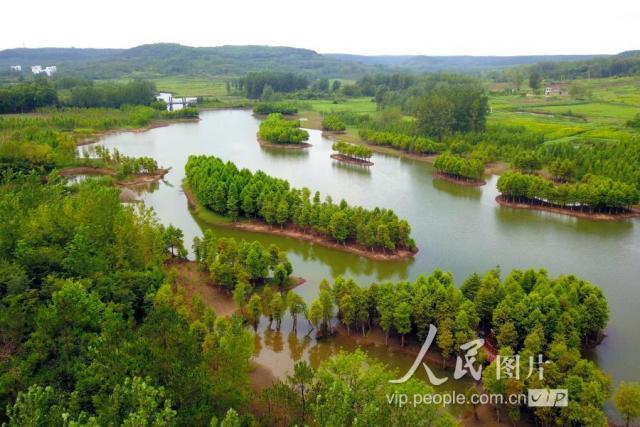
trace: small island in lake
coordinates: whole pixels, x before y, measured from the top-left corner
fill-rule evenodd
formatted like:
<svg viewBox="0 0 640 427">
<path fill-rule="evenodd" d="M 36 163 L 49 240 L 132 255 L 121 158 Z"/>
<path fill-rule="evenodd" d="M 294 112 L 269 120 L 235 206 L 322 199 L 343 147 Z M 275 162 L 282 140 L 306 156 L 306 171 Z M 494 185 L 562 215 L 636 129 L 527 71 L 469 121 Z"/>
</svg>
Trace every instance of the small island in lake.
<svg viewBox="0 0 640 427">
<path fill-rule="evenodd" d="M 481 186 L 487 183 L 482 178 L 485 168 L 484 163 L 476 159 L 468 159 L 445 152 L 437 157 L 434 163 L 434 168 L 437 170 L 436 177 L 442 179 L 458 184 L 469 186 Z"/>
<path fill-rule="evenodd" d="M 498 181 L 497 186 L 501 194 L 495 198 L 500 205 L 515 208 L 539 210 L 595 220 L 617 220 L 631 218 L 640 216 L 640 210 L 634 206 L 640 202 L 640 194 L 634 185 L 595 175 L 585 175 L 579 182 L 571 183 L 565 183 L 558 185 L 539 176 L 513 172 L 502 174 Z"/>
<path fill-rule="evenodd" d="M 300 128 L 300 122 L 296 120 L 288 120 L 283 118 L 282 114 L 278 113 L 273 113 L 268 115 L 266 119 L 260 124 L 258 135 L 258 142 L 265 147 L 295 149 L 307 148 L 312 145 L 306 142 L 309 138 L 308 132 Z"/>
<path fill-rule="evenodd" d="M 373 162 L 369 161 L 373 154 L 372 150 L 364 146 L 346 143 L 346 142 L 339 141 L 332 144 L 332 149 L 337 152 L 330 155 L 330 157 L 336 160 L 362 166 L 370 166 L 374 164 Z"/>
<path fill-rule="evenodd" d="M 218 225 L 258 232 L 287 236 L 316 243 L 323 246 L 357 254 L 371 259 L 387 261 L 412 258 L 418 249 L 411 235 L 411 227 L 407 221 L 398 217 L 392 210 L 379 208 L 370 210 L 357 206 L 351 206 L 344 201 L 336 205 L 328 196 L 323 202 L 318 191 L 312 197 L 310 189 L 292 189 L 287 181 L 269 176 L 259 171 L 253 174 L 246 169 L 240 170 L 233 164 L 212 156 L 191 156 L 186 165 L 186 181 L 183 187 L 191 207 L 201 211 L 202 217 L 211 216 L 210 211 L 221 216 Z"/>
</svg>

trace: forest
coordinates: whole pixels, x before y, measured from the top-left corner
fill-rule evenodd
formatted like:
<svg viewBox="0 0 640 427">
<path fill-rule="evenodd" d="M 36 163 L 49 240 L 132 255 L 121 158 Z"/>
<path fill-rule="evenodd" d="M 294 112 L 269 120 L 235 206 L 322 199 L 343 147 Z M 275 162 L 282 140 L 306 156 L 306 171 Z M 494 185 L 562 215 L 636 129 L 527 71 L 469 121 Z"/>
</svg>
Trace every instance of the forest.
<svg viewBox="0 0 640 427">
<path fill-rule="evenodd" d="M 519 354 L 523 360 L 542 353 L 545 361 L 543 380 L 535 375 L 529 378 L 509 378 L 503 374 L 499 380 L 496 375 L 496 361 L 490 359 L 486 351 L 480 355 L 489 365 L 483 372 L 482 386 L 491 393 L 506 394 L 529 388 L 566 388 L 574 391 L 571 406 L 563 408 L 536 408 L 533 413 L 539 423 L 550 425 L 606 425 L 606 418 L 600 407 L 610 396 L 610 380 L 595 364 L 580 356 L 582 347 L 597 342 L 609 319 L 608 303 L 602 291 L 588 282 L 572 276 L 550 277 L 545 270 L 513 270 L 503 279 L 497 267 L 483 275 L 472 274 L 458 288 L 450 273 L 437 270 L 428 276 L 420 276 L 414 282 L 382 283 L 363 288 L 351 279 L 337 277 L 332 285 L 325 281 L 321 283 L 319 297 L 308 308 L 308 318 L 320 332 L 332 328 L 332 319 L 336 316 L 349 334 L 364 334 L 372 328 L 379 328 L 388 336 L 394 334 L 401 337 L 401 344 L 405 345 L 405 336 L 415 337 L 419 343 L 425 339 L 430 325 L 437 326 L 436 344 L 445 360 L 465 353 L 462 345 L 474 339 L 479 332 L 504 356 Z M 520 420 L 523 411 L 532 410 L 526 406 L 508 405 L 507 412 L 512 423 Z"/>
<path fill-rule="evenodd" d="M 212 156 L 190 156 L 186 166 L 186 177 L 190 187 L 203 205 L 216 213 L 229 217 L 235 221 L 241 218 L 256 219 L 279 227 L 293 226 L 306 233 L 317 234 L 343 244 L 357 244 L 373 251 L 388 252 L 392 253 L 402 249 L 416 251 L 416 245 L 410 235 L 411 229 L 407 221 L 399 218 L 392 210 L 377 208 L 371 210 L 350 206 L 344 199 L 336 205 L 329 196 L 322 202 L 318 191 L 311 198 L 311 192 L 308 188 L 299 189 L 291 188 L 288 181 L 271 177 L 260 171 L 253 173 L 246 169 L 239 169 L 233 164 Z"/>
<path fill-rule="evenodd" d="M 44 185 L 34 175 L 21 175 L 4 184 L 0 196 L 1 298 L 0 323 L 2 347 L 5 351 L 1 366 L 0 417 L 11 425 L 61 425 L 63 418 L 68 423 L 78 425 L 208 425 L 213 414 L 222 419 L 230 407 L 240 408 L 247 402 L 249 361 L 253 350 L 253 337 L 238 318 L 216 318 L 209 308 L 201 312 L 190 312 L 173 295 L 171 278 L 164 273 L 163 264 L 170 255 L 169 249 L 175 233 L 159 224 L 150 209 L 121 205 L 116 189 L 89 180 L 71 188 L 57 179 Z"/>
<path fill-rule="evenodd" d="M 125 105 L 150 105 L 155 102 L 156 88 L 152 82 L 141 80 L 133 80 L 125 83 L 113 82 L 106 82 L 95 83 L 89 80 L 67 78 L 53 81 L 43 78 L 38 78 L 32 82 L 20 83 L 12 85 L 0 86 L 0 114 L 7 113 L 28 113 L 43 107 L 73 107 L 94 108 L 98 107 L 107 108 L 119 108 Z"/>
<path fill-rule="evenodd" d="M 309 139 L 308 132 L 300 128 L 300 122 L 296 120 L 287 120 L 279 113 L 271 113 L 260 124 L 258 133 L 258 137 L 262 140 L 275 144 L 300 144 Z"/>
</svg>

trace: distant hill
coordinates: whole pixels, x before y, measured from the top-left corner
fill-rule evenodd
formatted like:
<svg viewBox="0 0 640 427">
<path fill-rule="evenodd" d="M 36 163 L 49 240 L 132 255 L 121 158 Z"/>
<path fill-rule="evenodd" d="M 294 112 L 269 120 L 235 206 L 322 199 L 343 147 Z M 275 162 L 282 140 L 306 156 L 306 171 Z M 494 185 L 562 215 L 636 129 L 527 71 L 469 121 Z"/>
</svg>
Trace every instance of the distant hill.
<svg viewBox="0 0 640 427">
<path fill-rule="evenodd" d="M 377 68 L 362 63 L 331 58 L 319 54 L 311 50 L 286 47 L 252 46 L 190 47 L 177 44 L 149 44 L 127 49 L 83 49 L 61 48 L 23 49 L 12 49 L 0 51 L 0 70 L 5 71 L 11 65 L 22 65 L 24 69 L 34 65 L 57 65 L 60 73 L 67 75 L 80 75 L 95 78 L 114 78 L 126 76 L 155 77 L 171 75 L 240 75 L 252 71 L 265 70 L 302 72 L 317 76 L 360 76 Z"/>
<path fill-rule="evenodd" d="M 251 71 L 268 70 L 304 73 L 314 77 L 333 77 L 358 78 L 368 73 L 392 71 L 420 73 L 441 71 L 464 72 L 478 72 L 520 65 L 547 64 L 547 69 L 564 68 L 553 64 L 584 64 L 590 61 L 607 61 L 611 56 L 581 55 L 519 56 L 372 56 L 341 54 L 320 54 L 312 50 L 287 47 L 252 46 L 191 47 L 170 43 L 158 43 L 138 46 L 130 49 L 39 48 L 35 49 L 20 48 L 0 51 L 0 73 L 7 74 L 10 65 L 21 65 L 26 72 L 31 65 L 57 65 L 60 75 L 73 75 L 101 79 L 125 77 L 142 77 L 151 78 L 163 76 L 184 75 L 220 76 L 241 75 Z M 635 51 L 621 54 L 628 60 L 637 56 Z"/>
<path fill-rule="evenodd" d="M 422 55 L 410 56 L 405 55 L 399 56 L 368 56 L 344 54 L 327 54 L 323 56 L 338 59 L 360 62 L 365 64 L 389 67 L 415 72 L 435 72 L 442 71 L 475 72 L 493 69 L 497 69 L 521 65 L 529 65 L 544 62 L 559 62 L 589 60 L 598 56 L 596 55 L 546 55 L 524 56 L 426 56 Z"/>
</svg>

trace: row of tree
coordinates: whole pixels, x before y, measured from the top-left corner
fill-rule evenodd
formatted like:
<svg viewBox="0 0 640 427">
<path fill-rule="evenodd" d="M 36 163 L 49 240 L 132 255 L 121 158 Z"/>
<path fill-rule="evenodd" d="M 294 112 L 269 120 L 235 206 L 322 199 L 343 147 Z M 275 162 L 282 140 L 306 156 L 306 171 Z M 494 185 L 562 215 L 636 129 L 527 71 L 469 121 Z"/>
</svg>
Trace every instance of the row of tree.
<svg viewBox="0 0 640 427">
<path fill-rule="evenodd" d="M 425 137 L 409 135 L 391 132 L 381 132 L 363 128 L 359 130 L 359 136 L 364 140 L 375 145 L 387 146 L 412 153 L 427 154 L 434 154 L 443 151 L 446 147 L 443 143 L 436 142 L 429 138 Z"/>
<path fill-rule="evenodd" d="M 58 105 L 58 94 L 54 87 L 45 79 L 38 79 L 33 82 L 26 83 L 22 83 L 0 87 L 0 114 L 17 113 L 26 113 L 31 112 L 38 108 Z"/>
<path fill-rule="evenodd" d="M 8 85 L 0 88 L 0 114 L 13 113 L 24 113 L 31 112 L 39 108 L 58 106 L 92 108 L 100 107 L 107 108 L 118 108 L 124 105 L 150 105 L 155 101 L 156 89 L 154 82 L 142 80 L 134 80 L 127 82 L 107 82 L 95 83 L 91 81 L 78 79 L 70 79 L 69 85 L 57 84 L 43 78 L 39 78 L 31 82 Z"/>
<path fill-rule="evenodd" d="M 400 335 L 402 345 L 406 336 L 415 336 L 418 343 L 424 342 L 431 324 L 437 327 L 435 343 L 445 359 L 466 354 L 464 344 L 474 340 L 481 334 L 504 356 L 520 355 L 520 360 L 529 363 L 529 357 L 545 356 L 543 380 L 536 375 L 526 378 L 524 374 L 516 385 L 504 380 L 497 384 L 495 361 L 485 368 L 483 383 L 488 393 L 506 394 L 529 388 L 567 388 L 575 390 L 570 408 L 537 409 L 534 414 L 544 423 L 566 425 L 568 420 L 584 425 L 602 425 L 606 418 L 600 409 L 609 396 L 609 380 L 593 363 L 580 357 L 580 346 L 595 341 L 607 323 L 609 316 L 607 300 L 600 289 L 574 276 L 561 276 L 552 280 L 544 270 L 513 271 L 502 281 L 499 270 L 495 269 L 482 276 L 476 274 L 470 275 L 458 289 L 451 274 L 437 270 L 428 277 L 421 276 L 414 282 L 374 284 L 367 288 L 360 287 L 353 280 L 338 277 L 332 286 L 325 282 L 320 285 L 320 295 L 308 308 L 308 319 L 323 334 L 332 328 L 332 321 L 336 316 L 349 332 L 357 330 L 364 334 L 369 328 L 380 327 L 387 336 L 392 332 Z M 513 404 L 508 411 L 513 420 L 519 419 L 521 407 Z M 490 353 L 481 351 L 476 363 L 488 363 Z"/>
<path fill-rule="evenodd" d="M 299 144 L 309 139 L 309 135 L 307 131 L 300 129 L 300 122 L 296 120 L 285 120 L 280 113 L 273 113 L 268 115 L 266 119 L 260 123 L 258 135 L 262 140 L 276 144 Z"/>
<path fill-rule="evenodd" d="M 344 244 L 357 244 L 375 251 L 395 252 L 400 249 L 415 250 L 415 244 L 410 235 L 410 227 L 407 221 L 399 219 L 392 210 L 376 208 L 372 210 L 349 206 L 345 200 L 336 205 L 329 196 L 322 203 L 318 192 L 312 197 L 308 188 L 298 189 L 291 188 L 288 181 L 271 177 L 260 171 L 253 174 L 247 169 L 240 170 L 231 162 L 224 163 L 220 158 L 204 156 L 190 156 L 186 166 L 186 177 L 191 188 L 203 205 L 217 213 L 236 219 L 241 218 L 256 218 L 272 225 L 293 226 L 306 233 L 319 235 Z"/>
<path fill-rule="evenodd" d="M 586 175 L 578 183 L 568 183 L 557 185 L 545 179 L 535 175 L 529 175 L 516 172 L 501 175 L 497 185 L 502 197 L 507 200 L 532 204 L 549 204 L 568 209 L 592 212 L 621 213 L 627 210 L 632 206 L 640 202 L 640 193 L 635 186 L 596 175 Z"/>
<path fill-rule="evenodd" d="M 483 177 L 485 164 L 481 161 L 476 159 L 469 159 L 459 156 L 454 155 L 448 152 L 446 152 L 439 155 L 434 162 L 434 167 L 438 172 L 458 178 L 475 180 L 479 180 Z"/>
<path fill-rule="evenodd" d="M 338 141 L 332 144 L 332 150 L 337 152 L 342 155 L 360 160 L 367 160 L 371 158 L 373 154 L 372 150 L 364 146 L 355 144 L 350 144 L 342 141 Z"/>
<path fill-rule="evenodd" d="M 274 91 L 272 92 L 289 93 L 305 89 L 309 86 L 309 81 L 306 76 L 288 72 L 281 72 L 261 71 L 259 72 L 253 72 L 249 73 L 243 77 L 231 80 L 228 84 L 229 90 L 236 90 L 244 93 L 248 99 L 260 99 L 267 85 Z"/>
<path fill-rule="evenodd" d="M 134 80 L 127 82 L 114 82 L 92 83 L 80 85 L 71 88 L 69 98 L 63 104 L 74 107 L 93 108 L 99 107 L 108 108 L 118 108 L 124 105 L 150 105 L 155 101 L 156 89 L 154 82 L 142 80 Z"/>
<path fill-rule="evenodd" d="M 255 105 L 253 110 L 255 114 L 259 114 L 268 115 L 274 113 L 278 113 L 284 115 L 292 115 L 298 113 L 298 108 L 296 104 L 292 102 L 281 101 L 279 102 L 261 102 Z"/>
<path fill-rule="evenodd" d="M 640 137 L 620 137 L 619 139 L 603 140 L 560 141 L 545 145 L 545 136 L 543 132 L 520 126 L 492 125 L 481 131 L 456 133 L 445 137 L 438 143 L 419 136 L 418 125 L 389 110 L 381 112 L 374 120 L 369 119 L 358 122 L 354 121 L 360 128 L 359 134 L 363 140 L 376 144 L 389 146 L 404 151 L 428 153 L 436 153 L 448 150 L 453 154 L 484 162 L 501 161 L 510 162 L 514 168 L 527 173 L 534 173 L 546 167 L 549 172 L 556 181 L 563 182 L 578 180 L 589 174 L 603 176 L 633 185 L 640 189 Z"/>
</svg>

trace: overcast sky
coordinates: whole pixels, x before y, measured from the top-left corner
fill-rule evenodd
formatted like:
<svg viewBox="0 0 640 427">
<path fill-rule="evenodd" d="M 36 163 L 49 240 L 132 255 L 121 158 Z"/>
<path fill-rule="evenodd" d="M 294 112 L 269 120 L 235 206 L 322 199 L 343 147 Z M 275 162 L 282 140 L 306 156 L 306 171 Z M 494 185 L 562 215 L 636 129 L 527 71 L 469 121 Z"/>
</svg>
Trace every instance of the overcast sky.
<svg viewBox="0 0 640 427">
<path fill-rule="evenodd" d="M 482 55 L 565 54 L 616 53 L 626 50 L 640 49 L 640 0 L 584 0 L 580 1 L 538 0 L 523 2 L 516 0 L 367 0 L 324 0 L 316 1 L 294 0 L 185 0 L 181 1 L 113 0 L 102 1 L 80 0 L 46 0 L 17 1 L 7 0 L 0 5 L 0 49 L 19 47 L 109 47 L 125 48 L 147 43 L 174 42 L 192 46 L 208 46 L 253 44 L 304 47 L 323 53 L 332 52 L 367 54 Z"/>
</svg>

